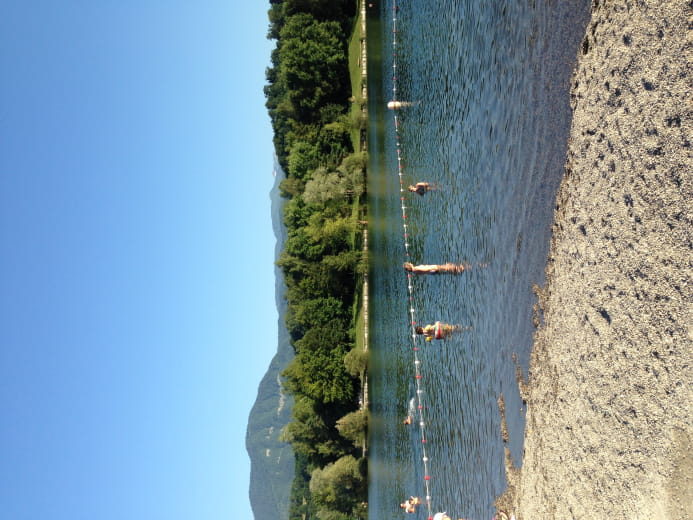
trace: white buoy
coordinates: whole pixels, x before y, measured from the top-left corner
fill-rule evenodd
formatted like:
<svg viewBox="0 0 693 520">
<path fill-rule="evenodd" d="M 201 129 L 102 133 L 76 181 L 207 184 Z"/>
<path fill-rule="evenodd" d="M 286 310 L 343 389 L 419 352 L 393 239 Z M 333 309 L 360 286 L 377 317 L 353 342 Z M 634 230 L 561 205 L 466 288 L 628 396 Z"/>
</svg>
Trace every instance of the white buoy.
<svg viewBox="0 0 693 520">
<path fill-rule="evenodd" d="M 389 101 L 387 104 L 387 108 L 392 110 L 404 108 L 411 106 L 412 106 L 412 102 L 392 100 L 394 101 Z"/>
</svg>

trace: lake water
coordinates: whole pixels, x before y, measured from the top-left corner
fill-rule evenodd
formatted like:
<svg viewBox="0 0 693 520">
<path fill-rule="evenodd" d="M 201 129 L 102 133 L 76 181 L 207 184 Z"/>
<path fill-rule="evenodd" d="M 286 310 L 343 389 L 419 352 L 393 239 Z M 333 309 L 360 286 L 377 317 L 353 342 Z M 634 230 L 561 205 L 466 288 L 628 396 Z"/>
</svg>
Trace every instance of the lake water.
<svg viewBox="0 0 693 520">
<path fill-rule="evenodd" d="M 504 395 L 512 458 L 521 463 L 524 411 L 515 376 L 517 363 L 526 378 L 532 339 L 533 284 L 543 285 L 556 190 L 562 177 L 570 125 L 569 92 L 571 74 L 589 16 L 589 0 L 529 1 L 432 0 L 402 2 L 395 11 L 391 0 L 371 7 L 368 20 L 370 151 L 369 181 L 371 270 L 370 470 L 369 501 L 370 518 L 382 519 L 404 514 L 398 504 L 411 495 L 431 496 L 431 511 L 446 511 L 455 518 L 490 519 L 493 513 L 493 499 L 505 489 L 504 460 L 498 397 Z M 461 275 L 416 276 L 411 279 L 413 302 L 402 266 L 405 256 L 403 220 L 407 223 L 410 259 L 414 263 L 468 262 L 476 267 Z M 473 328 L 447 340 L 428 343 L 413 339 L 409 307 L 414 307 L 417 323 L 448 322 Z M 440 188 L 423 197 L 399 191 L 398 148 L 405 182 L 429 181 Z M 416 395 L 420 387 L 426 428 L 402 425 L 410 399 Z M 397 98 L 416 103 L 399 113 L 398 134 L 386 102 L 393 98 L 393 80 Z M 415 379 L 415 357 L 420 360 L 421 379 Z M 429 510 L 423 506 L 414 518 L 424 518 Z M 405 196 L 406 218 L 402 219 L 401 196 Z M 397 33 L 393 35 L 392 14 L 397 16 Z"/>
</svg>

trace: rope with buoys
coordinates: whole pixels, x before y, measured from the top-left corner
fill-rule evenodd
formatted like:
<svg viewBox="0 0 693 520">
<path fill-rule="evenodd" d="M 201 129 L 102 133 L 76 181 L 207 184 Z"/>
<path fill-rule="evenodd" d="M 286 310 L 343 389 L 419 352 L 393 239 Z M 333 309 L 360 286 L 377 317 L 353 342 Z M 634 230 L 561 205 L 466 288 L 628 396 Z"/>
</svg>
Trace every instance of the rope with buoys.
<svg viewBox="0 0 693 520">
<path fill-rule="evenodd" d="M 416 389 L 416 411 L 422 448 L 422 460 L 424 472 L 425 506 L 427 510 L 429 520 L 433 520 L 430 463 L 427 447 L 427 426 L 425 418 L 424 393 L 418 343 L 420 337 L 416 332 L 417 325 L 413 285 L 412 284 L 412 273 L 407 273 L 407 278 L 409 323 L 411 330 L 412 348 Z M 409 228 L 404 184 L 404 172 L 402 159 L 400 135 L 400 120 L 396 109 L 403 108 L 411 105 L 411 103 L 397 100 L 397 16 L 398 8 L 396 0 L 393 5 L 392 28 L 393 38 L 392 42 L 393 50 L 392 100 L 388 103 L 388 107 L 394 110 L 394 126 L 396 141 L 397 163 L 400 191 L 401 211 L 403 230 L 405 260 L 409 261 L 410 257 L 409 248 Z"/>
<path fill-rule="evenodd" d="M 407 272 L 406 277 L 407 281 L 409 324 L 410 325 L 416 389 L 416 410 L 422 448 L 422 459 L 424 474 L 425 506 L 428 514 L 428 520 L 451 520 L 447 514 L 439 512 L 433 514 L 431 483 L 430 461 L 427 448 L 428 440 L 426 433 L 427 424 L 425 418 L 424 393 L 418 343 L 424 337 L 416 332 L 417 327 L 414 291 L 411 272 Z M 405 263 L 410 262 L 409 225 L 405 193 L 409 190 L 405 189 L 404 173 L 400 135 L 400 119 L 397 110 L 409 108 L 419 102 L 403 101 L 398 99 L 397 77 L 398 63 L 398 40 L 397 19 L 398 9 L 397 0 L 393 0 L 392 21 L 392 52 L 392 99 L 387 104 L 387 108 L 392 110 L 396 142 L 397 168 L 399 182 Z M 515 515 L 511 513 L 509 517 L 505 511 L 498 511 L 498 519 L 503 520 L 515 520 Z M 446 336 L 437 329 L 435 335 L 426 339 L 442 339 Z M 441 324 L 436 321 L 436 327 Z"/>
</svg>

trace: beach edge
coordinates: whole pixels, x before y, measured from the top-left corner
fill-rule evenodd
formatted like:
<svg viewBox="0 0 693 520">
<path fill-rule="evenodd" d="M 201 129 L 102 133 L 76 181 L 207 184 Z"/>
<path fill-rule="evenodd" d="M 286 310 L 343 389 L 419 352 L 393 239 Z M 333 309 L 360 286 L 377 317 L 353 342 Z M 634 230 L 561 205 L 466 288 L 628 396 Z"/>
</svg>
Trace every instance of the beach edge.
<svg viewBox="0 0 693 520">
<path fill-rule="evenodd" d="M 691 5 L 680 1 L 649 5 L 633 1 L 594 2 L 571 83 L 572 124 L 564 176 L 557 195 L 545 287 L 535 289 L 539 300 L 536 330 L 528 381 L 518 381 L 528 408 L 522 468 L 514 468 L 506 448 L 507 493 L 496 501 L 499 509 L 514 511 L 518 518 L 692 518 L 693 478 L 691 395 L 690 274 L 692 234 L 690 203 L 693 197 L 689 172 L 691 168 Z"/>
</svg>

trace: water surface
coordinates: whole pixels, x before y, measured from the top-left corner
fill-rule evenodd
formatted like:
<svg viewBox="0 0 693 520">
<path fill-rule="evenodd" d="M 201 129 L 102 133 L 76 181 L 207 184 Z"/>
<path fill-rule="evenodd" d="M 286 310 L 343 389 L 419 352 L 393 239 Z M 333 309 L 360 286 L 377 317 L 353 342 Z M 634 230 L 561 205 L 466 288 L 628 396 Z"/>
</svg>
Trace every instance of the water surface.
<svg viewBox="0 0 693 520">
<path fill-rule="evenodd" d="M 556 189 L 562 177 L 570 122 L 569 91 L 570 76 L 588 15 L 589 1 L 541 2 L 513 1 L 481 2 L 472 0 L 407 2 L 398 7 L 396 36 L 392 34 L 392 1 L 376 5 L 369 17 L 370 211 L 371 271 L 371 406 L 369 507 L 371 518 L 388 518 L 402 513 L 397 504 L 410 495 L 425 495 L 420 431 L 401 424 L 415 390 L 407 281 L 401 266 L 405 258 L 397 161 L 397 144 L 391 112 L 385 109 L 396 74 L 397 98 L 417 103 L 399 114 L 400 151 L 407 180 L 436 182 L 440 189 L 423 197 L 406 193 L 410 251 L 413 263 L 467 262 L 477 266 L 461 276 L 420 276 L 413 279 L 417 317 L 424 322 L 442 321 L 474 327 L 446 341 L 422 344 L 420 354 L 427 415 L 427 450 L 430 461 L 430 486 L 434 510 L 445 510 L 455 518 L 489 519 L 493 513 L 493 499 L 505 489 L 505 482 L 498 396 L 505 398 L 512 457 L 520 464 L 525 415 L 514 372 L 518 363 L 526 376 L 532 339 L 533 284 L 543 284 Z M 395 51 L 398 68 L 392 67 Z"/>
</svg>

